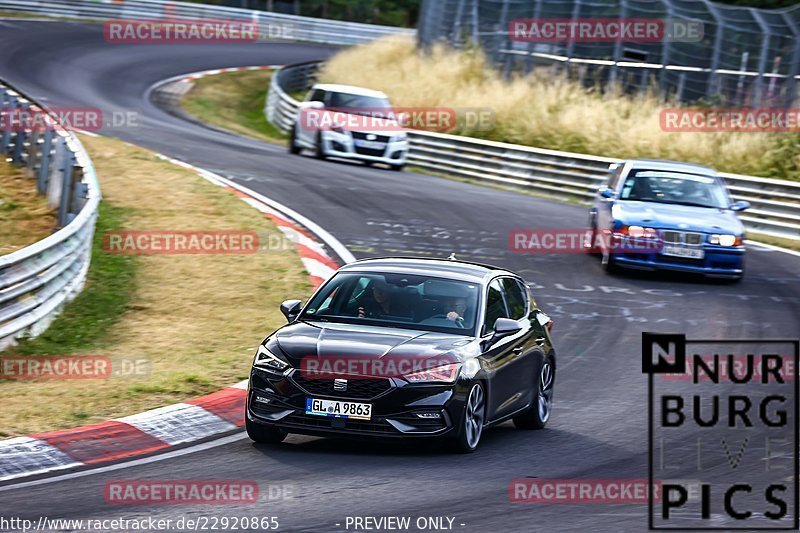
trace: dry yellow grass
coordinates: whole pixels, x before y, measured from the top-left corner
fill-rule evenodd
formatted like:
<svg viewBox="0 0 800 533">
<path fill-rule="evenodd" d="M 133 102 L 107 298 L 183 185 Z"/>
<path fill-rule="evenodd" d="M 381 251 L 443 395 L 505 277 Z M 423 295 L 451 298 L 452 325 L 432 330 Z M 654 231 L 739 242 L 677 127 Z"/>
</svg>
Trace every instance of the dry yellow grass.
<svg viewBox="0 0 800 533">
<path fill-rule="evenodd" d="M 38 195 L 36 189 L 36 181 L 26 176 L 23 169 L 0 160 L 0 255 L 5 255 L 35 242 L 49 235 L 56 229 L 57 223 L 55 210 L 48 207 L 45 197 Z"/>
<path fill-rule="evenodd" d="M 291 297 L 302 297 L 310 294 L 310 282 L 293 247 L 247 255 L 168 255 L 140 256 L 132 302 L 116 324 L 99 354 L 113 357 L 144 357 L 149 361 L 151 372 L 145 377 L 53 382 L 10 381 L 0 382 L 0 435 L 14 435 L 74 426 L 142 411 L 217 390 L 247 377 L 255 348 L 264 337 L 286 321 L 278 310 L 279 302 Z M 249 230 L 264 235 L 279 232 L 272 223 L 231 193 L 209 183 L 194 174 L 156 158 L 152 153 L 115 140 L 83 139 L 96 167 L 106 203 L 126 209 L 125 230 Z"/>
<path fill-rule="evenodd" d="M 321 82 L 342 83 L 378 89 L 387 93 L 396 106 L 437 106 L 457 108 L 493 108 L 496 118 L 496 128 L 483 132 L 458 131 L 453 132 L 531 146 L 619 157 L 652 157 L 704 163 L 729 172 L 776 175 L 775 167 L 800 166 L 800 156 L 796 150 L 787 157 L 794 158 L 793 164 L 787 164 L 785 150 L 780 154 L 775 146 L 777 136 L 760 133 L 667 133 L 660 130 L 659 113 L 666 105 L 653 95 L 632 97 L 616 94 L 600 94 L 567 79 L 536 75 L 505 80 L 491 67 L 479 51 L 458 52 L 438 45 L 428 54 L 419 53 L 412 38 L 393 36 L 368 44 L 343 50 L 326 63 L 319 76 Z"/>
</svg>

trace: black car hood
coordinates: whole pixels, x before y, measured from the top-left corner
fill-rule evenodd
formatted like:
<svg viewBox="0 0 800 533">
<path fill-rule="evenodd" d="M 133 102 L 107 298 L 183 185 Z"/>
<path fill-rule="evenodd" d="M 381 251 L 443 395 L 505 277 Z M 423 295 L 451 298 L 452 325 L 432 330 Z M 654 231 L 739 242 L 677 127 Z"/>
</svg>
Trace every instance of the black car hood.
<svg viewBox="0 0 800 533">
<path fill-rule="evenodd" d="M 321 359 L 330 358 L 358 358 L 363 360 L 382 359 L 388 357 L 420 360 L 447 355 L 453 361 L 460 360 L 459 354 L 475 339 L 463 336 L 414 330 L 360 325 L 298 322 L 282 328 L 273 337 L 281 351 L 293 366 L 297 366 L 303 358 L 312 357 Z"/>
</svg>

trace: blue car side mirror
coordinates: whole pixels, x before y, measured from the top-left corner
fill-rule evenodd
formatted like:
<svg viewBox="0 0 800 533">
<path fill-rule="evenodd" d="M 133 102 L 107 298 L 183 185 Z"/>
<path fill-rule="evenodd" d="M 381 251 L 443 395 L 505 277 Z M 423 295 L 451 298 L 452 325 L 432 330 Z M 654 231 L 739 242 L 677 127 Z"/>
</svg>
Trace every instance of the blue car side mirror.
<svg viewBox="0 0 800 533">
<path fill-rule="evenodd" d="M 598 192 L 602 197 L 607 199 L 611 199 L 615 198 L 615 194 L 613 190 L 607 187 L 603 187 L 598 190 Z"/>
<path fill-rule="evenodd" d="M 751 207 L 750 203 L 746 201 L 738 201 L 731 205 L 730 209 L 733 211 L 742 211 L 747 209 Z"/>
</svg>

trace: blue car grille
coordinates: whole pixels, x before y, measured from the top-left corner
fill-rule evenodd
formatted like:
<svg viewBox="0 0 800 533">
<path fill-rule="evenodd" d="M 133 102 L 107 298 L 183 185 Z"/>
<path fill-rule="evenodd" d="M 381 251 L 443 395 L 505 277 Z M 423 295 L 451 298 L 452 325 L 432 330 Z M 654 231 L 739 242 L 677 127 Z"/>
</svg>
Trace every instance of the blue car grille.
<svg viewBox="0 0 800 533">
<path fill-rule="evenodd" d="M 665 243 L 676 244 L 695 245 L 699 245 L 703 243 L 703 234 L 701 233 L 677 231 L 673 230 L 664 230 L 662 233 L 662 239 Z"/>
</svg>

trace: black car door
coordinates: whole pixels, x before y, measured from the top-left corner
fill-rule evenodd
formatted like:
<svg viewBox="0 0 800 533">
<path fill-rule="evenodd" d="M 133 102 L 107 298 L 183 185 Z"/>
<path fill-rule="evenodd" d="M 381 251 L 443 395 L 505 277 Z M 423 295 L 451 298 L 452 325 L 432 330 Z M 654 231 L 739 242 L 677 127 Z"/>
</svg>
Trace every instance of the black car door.
<svg viewBox="0 0 800 533">
<path fill-rule="evenodd" d="M 526 371 L 528 346 L 532 331 L 529 322 L 525 319 L 518 321 L 522 327 L 520 332 L 496 340 L 490 344 L 484 352 L 485 366 L 490 377 L 489 395 L 488 397 L 489 419 L 496 419 L 518 410 L 525 406 L 530 400 L 526 391 L 526 384 L 525 374 L 533 374 Z M 509 307 L 519 314 L 519 304 L 510 305 L 505 291 L 506 279 L 516 283 L 512 278 L 497 278 L 490 283 L 487 290 L 486 310 L 484 320 L 484 338 L 488 342 L 492 338 L 494 322 L 499 318 L 515 318 Z"/>
<path fill-rule="evenodd" d="M 540 363 L 543 358 L 544 347 L 546 340 L 541 334 L 541 327 L 532 315 L 532 306 L 528 290 L 523 281 L 515 278 L 506 277 L 502 279 L 505 295 L 511 318 L 518 321 L 522 329 L 519 335 L 515 349 L 516 357 L 514 361 L 515 369 L 514 374 L 517 389 L 514 395 L 519 397 L 519 401 L 515 403 L 518 408 L 529 405 L 536 399 L 535 387 Z"/>
</svg>

